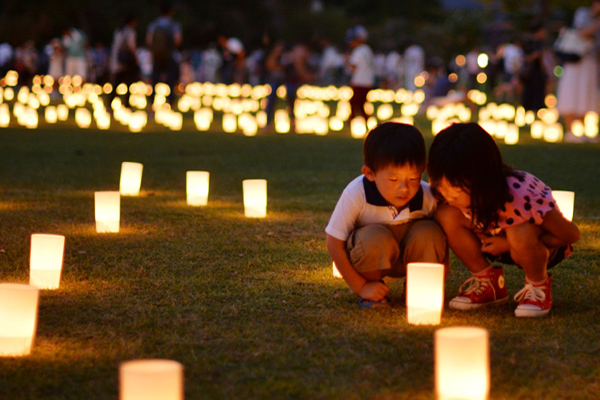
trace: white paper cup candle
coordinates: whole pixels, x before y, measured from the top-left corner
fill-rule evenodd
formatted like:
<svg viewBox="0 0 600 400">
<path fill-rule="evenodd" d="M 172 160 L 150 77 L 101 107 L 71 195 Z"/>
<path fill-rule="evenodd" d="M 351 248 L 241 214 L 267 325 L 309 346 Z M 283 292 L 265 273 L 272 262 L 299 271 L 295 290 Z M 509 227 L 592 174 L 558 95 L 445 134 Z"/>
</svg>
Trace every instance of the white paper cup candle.
<svg viewBox="0 0 600 400">
<path fill-rule="evenodd" d="M 210 174 L 206 171 L 187 171 L 186 176 L 186 184 L 187 204 L 193 206 L 203 206 L 207 205 L 209 190 L 209 180 Z"/>
<path fill-rule="evenodd" d="M 138 196 L 140 191 L 143 167 L 142 163 L 128 162 L 123 162 L 122 165 L 120 179 L 120 191 L 121 195 L 126 196 Z"/>
<path fill-rule="evenodd" d="M 30 354 L 34 341 L 37 323 L 37 319 L 39 295 L 39 289 L 31 285 L 12 283 L 2 283 L 0 286 L 0 356 L 6 357 L 23 356 Z"/>
<path fill-rule="evenodd" d="M 557 204 L 559 209 L 567 220 L 572 221 L 574 213 L 574 198 L 575 194 L 573 191 L 553 190 L 552 194 Z"/>
<path fill-rule="evenodd" d="M 95 212 L 96 228 L 97 232 L 102 233 L 108 232 L 113 233 L 119 232 L 120 214 L 120 192 L 116 191 L 100 191 L 95 193 Z"/>
<path fill-rule="evenodd" d="M 243 194 L 245 213 L 245 217 L 258 218 L 266 217 L 267 207 L 267 181 L 263 179 L 249 179 L 243 181 Z"/>
<path fill-rule="evenodd" d="M 184 400 L 183 366 L 179 362 L 171 360 L 153 359 L 146 360 L 133 360 L 122 363 L 119 370 L 120 392 L 120 400 Z"/>
<path fill-rule="evenodd" d="M 65 240 L 65 236 L 61 235 L 45 234 L 31 234 L 30 261 L 30 284 L 41 289 L 57 289 L 59 286 L 63 261 Z"/>
<path fill-rule="evenodd" d="M 459 399 L 480 400 L 488 399 L 489 389 L 489 346 L 488 331 L 482 328 L 472 327 L 451 327 L 439 329 L 435 333 L 434 357 L 435 361 L 435 381 L 436 399 L 441 400 Z"/>
<path fill-rule="evenodd" d="M 407 318 L 409 324 L 416 325 L 438 325 L 441 321 L 441 317 L 444 295 L 444 264 L 434 263 L 414 262 L 407 265 L 407 286 L 406 290 Z"/>
</svg>

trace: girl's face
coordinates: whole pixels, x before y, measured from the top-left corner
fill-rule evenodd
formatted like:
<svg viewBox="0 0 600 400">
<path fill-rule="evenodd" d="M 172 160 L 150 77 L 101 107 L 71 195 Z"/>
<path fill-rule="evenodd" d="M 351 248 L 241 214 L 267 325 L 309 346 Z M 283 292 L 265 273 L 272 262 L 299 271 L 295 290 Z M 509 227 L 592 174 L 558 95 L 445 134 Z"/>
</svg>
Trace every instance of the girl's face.
<svg viewBox="0 0 600 400">
<path fill-rule="evenodd" d="M 470 192 L 466 191 L 462 188 L 453 186 L 449 183 L 444 176 L 436 187 L 438 191 L 450 205 L 459 208 L 463 209 L 467 209 L 471 206 Z"/>
</svg>

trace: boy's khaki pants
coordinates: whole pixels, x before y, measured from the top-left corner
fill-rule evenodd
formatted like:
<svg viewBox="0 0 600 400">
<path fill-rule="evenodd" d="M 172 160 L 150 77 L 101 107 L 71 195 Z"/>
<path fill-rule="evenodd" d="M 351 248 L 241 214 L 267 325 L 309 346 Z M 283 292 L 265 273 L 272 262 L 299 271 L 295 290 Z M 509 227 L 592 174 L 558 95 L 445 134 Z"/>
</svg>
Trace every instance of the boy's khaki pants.
<svg viewBox="0 0 600 400">
<path fill-rule="evenodd" d="M 447 266 L 449 258 L 446 237 L 441 228 L 436 222 L 426 219 L 422 219 L 396 225 L 384 225 L 376 224 L 363 226 L 353 231 L 346 243 L 346 248 L 351 262 L 358 273 L 376 270 L 391 270 L 385 274 L 394 277 L 406 277 L 407 264 L 411 262 L 430 262 L 441 263 Z"/>
</svg>

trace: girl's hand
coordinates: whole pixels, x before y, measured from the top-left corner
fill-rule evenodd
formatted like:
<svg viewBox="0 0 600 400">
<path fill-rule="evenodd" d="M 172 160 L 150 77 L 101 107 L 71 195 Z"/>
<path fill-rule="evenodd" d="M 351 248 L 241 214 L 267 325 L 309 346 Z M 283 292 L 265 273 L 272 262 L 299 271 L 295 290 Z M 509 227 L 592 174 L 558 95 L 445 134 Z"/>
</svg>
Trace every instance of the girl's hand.
<svg viewBox="0 0 600 400">
<path fill-rule="evenodd" d="M 497 256 L 510 251 L 509 243 L 505 236 L 493 236 L 489 237 L 484 237 L 480 238 L 482 243 L 481 252 L 488 253 L 492 255 Z"/>
<path fill-rule="evenodd" d="M 362 298 L 366 300 L 374 301 L 378 302 L 384 300 L 389 293 L 390 289 L 387 285 L 379 281 L 368 281 L 361 289 L 358 295 Z"/>
</svg>

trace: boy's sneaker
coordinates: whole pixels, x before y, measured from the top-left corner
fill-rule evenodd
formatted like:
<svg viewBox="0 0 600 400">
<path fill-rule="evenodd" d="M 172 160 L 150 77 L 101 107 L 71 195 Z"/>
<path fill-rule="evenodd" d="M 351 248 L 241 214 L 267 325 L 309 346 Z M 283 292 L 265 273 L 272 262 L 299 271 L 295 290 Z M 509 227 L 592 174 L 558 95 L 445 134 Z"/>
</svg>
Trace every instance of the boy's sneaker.
<svg viewBox="0 0 600 400">
<path fill-rule="evenodd" d="M 542 285 L 536 286 L 533 285 L 526 279 L 525 287 L 515 294 L 514 298 L 519 304 L 516 309 L 515 312 L 516 317 L 540 317 L 548 314 L 552 306 L 551 283 L 552 277 L 549 273 L 547 280 Z"/>
<path fill-rule="evenodd" d="M 472 276 L 463 283 L 459 289 L 459 294 L 449 302 L 449 306 L 454 309 L 467 310 L 503 303 L 508 300 L 508 292 L 505 283 L 504 275 L 502 267 L 491 267 L 483 277 Z M 462 289 L 467 285 L 466 291 Z"/>
</svg>

